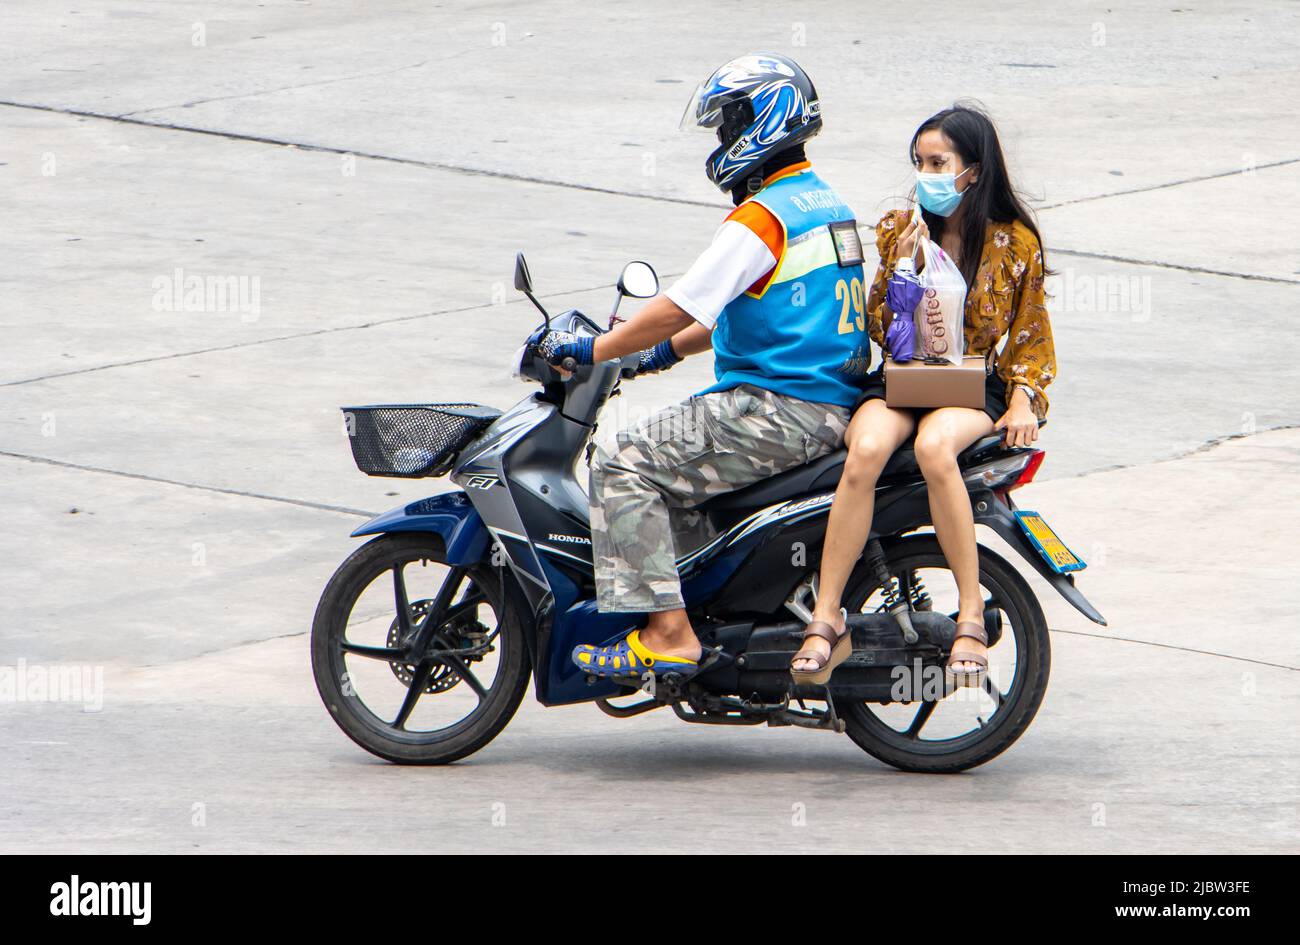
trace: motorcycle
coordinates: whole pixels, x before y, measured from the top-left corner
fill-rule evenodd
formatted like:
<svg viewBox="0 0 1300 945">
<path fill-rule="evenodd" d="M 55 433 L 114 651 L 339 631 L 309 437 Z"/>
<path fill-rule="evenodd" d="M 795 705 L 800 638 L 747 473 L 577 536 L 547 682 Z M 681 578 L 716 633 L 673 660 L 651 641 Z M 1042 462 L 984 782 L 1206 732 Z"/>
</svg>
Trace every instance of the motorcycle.
<svg viewBox="0 0 1300 945">
<path fill-rule="evenodd" d="M 614 681 L 587 676 L 569 657 L 576 644 L 609 644 L 646 620 L 646 614 L 601 612 L 596 608 L 587 497 L 577 478 L 602 408 L 632 373 L 638 356 L 592 365 L 549 365 L 535 349 L 542 332 L 554 329 L 598 335 L 605 329 L 576 309 L 551 316 L 536 298 L 523 254 L 516 257 L 515 285 L 541 312 L 544 320 L 512 362 L 516 375 L 539 386 L 506 412 L 470 403 L 379 405 L 343 408 L 353 457 L 366 474 L 410 478 L 449 476 L 458 487 L 392 509 L 354 530 L 353 537 L 377 536 L 348 556 L 327 584 L 315 614 L 310 647 L 320 697 L 343 732 L 364 749 L 397 764 L 445 764 L 486 746 L 514 717 L 531 676 L 538 701 L 546 707 L 593 701 L 608 716 L 624 719 L 667 706 L 686 723 L 792 726 L 847 734 L 862 749 L 891 766 L 913 772 L 957 772 L 987 762 L 1009 747 L 1027 729 L 1044 697 L 1051 667 L 1046 617 L 1027 580 L 1003 557 L 981 543 L 977 551 L 991 666 L 982 688 L 954 689 L 942 671 L 955 633 L 956 587 L 930 525 L 926 485 L 910 448 L 899 449 L 879 478 L 872 531 L 843 594 L 854 650 L 823 688 L 794 686 L 788 668 L 816 600 L 819 557 L 830 505 L 844 465 L 844 449 L 698 505 L 703 536 L 677 559 L 688 616 L 706 651 L 700 671 L 687 680 L 672 672 Z M 1040 449 L 1005 447 L 996 434 L 975 443 L 959 457 L 977 523 L 988 527 L 1077 609 L 1102 626 L 1106 621 L 1076 587 L 1073 572 L 1085 567 L 1037 513 L 1016 508 L 1010 493 L 1032 481 L 1045 455 Z M 648 263 L 632 262 L 619 278 L 611 325 L 624 298 L 656 295 L 659 280 Z"/>
</svg>

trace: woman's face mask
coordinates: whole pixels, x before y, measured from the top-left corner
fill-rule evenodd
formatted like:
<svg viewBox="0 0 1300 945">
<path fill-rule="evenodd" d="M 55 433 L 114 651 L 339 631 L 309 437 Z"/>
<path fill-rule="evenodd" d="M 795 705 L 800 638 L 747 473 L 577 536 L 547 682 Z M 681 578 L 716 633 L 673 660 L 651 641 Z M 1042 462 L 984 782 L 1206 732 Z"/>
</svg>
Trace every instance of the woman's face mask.
<svg viewBox="0 0 1300 945">
<path fill-rule="evenodd" d="M 956 181 L 970 171 L 969 166 L 959 174 L 947 173 L 931 173 L 917 172 L 916 177 L 917 200 L 925 210 L 946 218 L 955 211 L 961 200 L 963 192 L 956 189 Z"/>
</svg>

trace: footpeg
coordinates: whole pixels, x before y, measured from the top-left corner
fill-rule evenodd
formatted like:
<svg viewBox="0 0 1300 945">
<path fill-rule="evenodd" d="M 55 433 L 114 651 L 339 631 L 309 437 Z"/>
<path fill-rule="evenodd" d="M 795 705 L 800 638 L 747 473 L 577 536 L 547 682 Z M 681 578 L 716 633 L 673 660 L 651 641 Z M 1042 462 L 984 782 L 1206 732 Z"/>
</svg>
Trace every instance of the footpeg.
<svg viewBox="0 0 1300 945">
<path fill-rule="evenodd" d="M 699 668 L 695 674 L 697 676 L 734 664 L 735 658 L 720 647 L 710 647 L 702 645 L 702 653 L 699 662 Z"/>
<path fill-rule="evenodd" d="M 773 727 L 787 725 L 844 733 L 846 729 L 845 723 L 837 717 L 829 686 L 809 686 L 804 689 L 816 689 L 821 691 L 827 707 L 824 711 L 810 710 L 804 705 L 804 698 L 791 691 L 791 696 L 800 704 L 798 709 L 791 708 L 788 699 L 785 705 L 778 711 L 769 716 L 768 725 Z"/>
</svg>

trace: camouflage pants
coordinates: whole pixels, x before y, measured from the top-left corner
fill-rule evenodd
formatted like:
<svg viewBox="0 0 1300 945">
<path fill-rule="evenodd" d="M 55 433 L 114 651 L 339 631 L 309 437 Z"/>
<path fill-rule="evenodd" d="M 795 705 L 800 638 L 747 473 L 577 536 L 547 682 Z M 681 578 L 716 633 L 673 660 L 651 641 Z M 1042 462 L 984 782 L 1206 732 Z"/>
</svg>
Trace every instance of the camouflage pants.
<svg viewBox="0 0 1300 945">
<path fill-rule="evenodd" d="M 675 562 L 679 556 L 676 526 L 679 514 L 713 496 L 732 491 L 821 456 L 841 446 L 850 415 L 848 408 L 789 397 L 746 384 L 724 391 L 694 395 L 686 401 L 660 410 L 633 427 L 598 437 L 591 459 L 589 496 L 597 601 L 599 611 L 646 612 L 675 609 L 684 606 Z"/>
</svg>

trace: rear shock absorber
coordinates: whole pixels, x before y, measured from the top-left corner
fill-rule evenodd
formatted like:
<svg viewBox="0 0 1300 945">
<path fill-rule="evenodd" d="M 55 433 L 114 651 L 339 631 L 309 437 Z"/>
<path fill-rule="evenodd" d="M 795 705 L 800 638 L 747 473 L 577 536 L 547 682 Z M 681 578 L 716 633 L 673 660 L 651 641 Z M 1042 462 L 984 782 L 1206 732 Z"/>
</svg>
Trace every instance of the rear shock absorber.
<svg viewBox="0 0 1300 945">
<path fill-rule="evenodd" d="M 933 601 L 927 590 L 921 577 L 914 571 L 910 575 L 910 587 L 912 606 L 912 611 L 932 611 Z"/>
<path fill-rule="evenodd" d="M 868 541 L 866 548 L 867 560 L 880 586 L 885 608 L 895 619 L 899 625 L 905 642 L 910 645 L 918 642 L 918 635 L 913 626 L 910 617 L 909 602 L 899 595 L 896 581 L 889 570 L 884 552 L 879 540 L 874 538 Z"/>
</svg>

